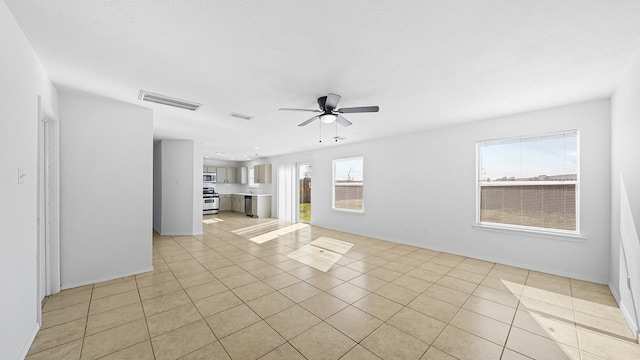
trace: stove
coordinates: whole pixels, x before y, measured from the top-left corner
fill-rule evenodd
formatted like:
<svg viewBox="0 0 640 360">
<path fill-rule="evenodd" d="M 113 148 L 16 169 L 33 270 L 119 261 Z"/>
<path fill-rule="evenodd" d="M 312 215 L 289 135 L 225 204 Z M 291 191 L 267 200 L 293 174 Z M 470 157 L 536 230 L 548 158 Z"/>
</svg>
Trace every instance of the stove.
<svg viewBox="0 0 640 360">
<path fill-rule="evenodd" d="M 203 215 L 214 214 L 219 214 L 219 194 L 215 192 L 215 188 L 209 187 L 207 188 L 203 188 Z"/>
</svg>

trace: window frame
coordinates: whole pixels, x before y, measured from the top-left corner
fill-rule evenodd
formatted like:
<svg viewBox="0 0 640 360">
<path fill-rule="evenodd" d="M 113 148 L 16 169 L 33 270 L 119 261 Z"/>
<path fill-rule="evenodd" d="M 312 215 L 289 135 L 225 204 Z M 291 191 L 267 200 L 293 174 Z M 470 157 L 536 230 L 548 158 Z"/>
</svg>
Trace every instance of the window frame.
<svg viewBox="0 0 640 360">
<path fill-rule="evenodd" d="M 350 156 L 338 158 L 334 158 L 332 161 L 332 210 L 353 213 L 364 213 L 364 199 L 365 195 L 364 186 L 364 156 L 360 155 L 353 155 L 355 156 Z M 360 159 L 362 164 L 362 206 L 360 210 L 341 208 L 336 207 L 335 197 L 336 195 L 336 162 L 342 160 L 348 160 L 350 159 Z"/>
<path fill-rule="evenodd" d="M 476 151 L 475 187 L 476 195 L 476 217 L 474 227 L 521 232 L 553 235 L 575 237 L 581 238 L 580 232 L 581 228 L 580 196 L 581 190 L 580 184 L 581 162 L 581 135 L 578 129 L 567 130 L 535 135 L 528 135 L 500 138 L 477 141 L 475 145 Z M 480 146 L 486 142 L 504 140 L 506 141 L 566 134 L 568 133 L 576 133 L 576 181 L 490 181 L 491 185 L 486 185 L 487 181 L 481 181 L 481 176 L 482 167 L 480 155 Z M 481 191 L 484 182 L 485 186 L 518 186 L 527 185 L 534 186 L 557 185 L 564 185 L 575 184 L 575 194 L 576 230 L 569 230 L 520 225 L 480 221 L 481 203 Z"/>
<path fill-rule="evenodd" d="M 254 168 L 253 166 L 249 166 L 248 168 L 247 175 L 247 179 L 248 187 L 251 188 L 258 188 L 259 186 L 259 184 L 257 184 L 253 181 L 255 180 L 254 175 Z"/>
</svg>

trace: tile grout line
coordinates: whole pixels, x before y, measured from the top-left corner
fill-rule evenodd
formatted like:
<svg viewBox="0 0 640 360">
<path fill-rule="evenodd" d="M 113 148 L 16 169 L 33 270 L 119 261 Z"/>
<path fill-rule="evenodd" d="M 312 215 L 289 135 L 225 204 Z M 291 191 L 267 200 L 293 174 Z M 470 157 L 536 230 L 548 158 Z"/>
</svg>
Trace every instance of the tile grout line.
<svg viewBox="0 0 640 360">
<path fill-rule="evenodd" d="M 279 257 L 288 252 L 299 248 L 318 236 L 332 236 L 338 238 L 343 235 L 340 232 L 324 232 L 323 229 L 320 232 L 306 231 L 307 234 L 303 235 L 308 238 L 306 241 L 296 240 L 296 237 L 292 236 L 276 238 L 281 241 L 272 243 L 268 248 L 258 244 L 258 247 L 243 245 L 248 239 L 242 237 L 225 236 L 223 232 L 229 232 L 231 228 L 227 227 L 223 229 L 221 226 L 219 232 L 206 231 L 205 234 L 199 238 L 195 236 L 180 237 L 178 239 L 170 236 L 171 242 L 167 242 L 168 245 L 165 250 L 158 248 L 155 245 L 156 240 L 154 236 L 153 252 L 158 255 L 159 260 L 162 260 L 168 271 L 171 273 L 171 276 L 177 281 L 181 290 L 186 293 L 187 290 L 175 275 L 174 271 L 182 272 L 179 267 L 175 267 L 175 270 L 166 262 L 165 256 L 178 258 L 181 254 L 173 255 L 173 244 L 186 253 L 184 255 L 188 255 L 188 259 L 173 261 L 171 264 L 177 263 L 181 261 L 194 261 L 204 268 L 202 273 L 211 275 L 214 280 L 219 281 L 224 288 L 236 297 L 240 299 L 240 305 L 248 307 L 261 321 L 266 323 L 268 327 L 281 337 L 285 338 L 264 319 L 253 310 L 254 309 L 247 305 L 247 302 L 239 297 L 234 290 L 240 287 L 237 286 L 233 289 L 228 286 L 216 275 L 214 275 L 213 271 L 203 265 L 206 264 L 193 255 L 200 252 L 204 253 L 208 249 L 221 256 L 221 259 L 229 261 L 229 265 L 220 268 L 235 266 L 241 269 L 243 273 L 247 273 L 258 279 L 242 286 L 261 283 L 269 286 L 264 280 L 281 274 L 287 274 L 296 278 L 297 281 L 295 283 L 273 290 L 293 302 L 293 304 L 285 309 L 281 310 L 275 314 L 271 314 L 269 317 L 274 316 L 287 310 L 293 306 L 301 306 L 300 304 L 310 298 L 298 302 L 291 299 L 282 292 L 285 289 L 303 283 L 321 291 L 316 296 L 323 293 L 326 295 L 339 299 L 340 301 L 344 301 L 348 306 L 339 310 L 325 319 L 320 319 L 320 322 L 292 338 L 294 339 L 312 329 L 319 324 L 324 323 L 341 334 L 353 340 L 345 333 L 334 327 L 326 320 L 345 310 L 349 305 L 377 319 L 378 318 L 354 305 L 354 304 L 367 296 L 374 294 L 389 301 L 400 304 L 401 307 L 371 331 L 361 341 L 354 341 L 356 344 L 349 349 L 341 357 L 345 356 L 355 348 L 362 345 L 360 344 L 385 324 L 411 337 L 416 338 L 410 334 L 388 323 L 389 321 L 401 311 L 409 309 L 423 314 L 420 310 L 415 310 L 408 305 L 420 296 L 426 296 L 432 298 L 432 296 L 425 293 L 433 288 L 433 285 L 437 284 L 449 290 L 459 291 L 458 288 L 462 283 L 457 284 L 454 282 L 446 285 L 437 283 L 446 277 L 455 279 L 456 281 L 466 281 L 475 284 L 472 291 L 469 294 L 467 290 L 461 292 L 467 296 L 460 306 L 457 306 L 457 308 L 446 322 L 445 325 L 437 334 L 432 342 L 422 354 L 423 357 L 427 353 L 430 347 L 440 350 L 433 345 L 442 334 L 447 325 L 459 329 L 451 323 L 473 296 L 488 302 L 512 308 L 498 301 L 492 299 L 501 300 L 501 295 L 498 293 L 493 297 L 491 293 L 487 293 L 490 298 L 481 297 L 474 294 L 482 285 L 492 290 L 508 294 L 510 292 L 492 286 L 483 285 L 483 283 L 487 278 L 502 279 L 504 280 L 504 276 L 494 277 L 489 275 L 491 271 L 499 269 L 497 267 L 500 264 L 493 263 L 488 272 L 483 275 L 482 280 L 479 282 L 467 280 L 470 275 L 465 279 L 466 273 L 458 273 L 457 275 L 452 275 L 451 272 L 457 269 L 482 276 L 482 272 L 477 272 L 459 267 L 468 259 L 474 260 L 475 259 L 462 256 L 450 254 L 464 259 L 453 266 L 450 265 L 457 260 L 457 258 L 448 258 L 446 255 L 450 255 L 444 252 L 432 252 L 437 254 L 433 255 L 429 253 L 418 255 L 418 252 L 422 249 L 415 246 L 396 244 L 395 246 L 384 246 L 385 242 L 375 242 L 376 239 L 372 239 L 374 242 L 369 242 L 363 237 L 357 239 L 362 241 L 351 241 L 354 242 L 356 248 L 354 251 L 363 251 L 359 255 L 353 257 L 345 256 L 352 261 L 346 260 L 331 267 L 330 272 L 343 268 L 349 269 L 358 273 L 357 276 L 348 280 L 343 280 L 343 275 L 340 278 L 333 276 L 341 282 L 324 290 L 319 288 L 307 281 L 310 279 L 322 275 L 332 276 L 327 274 L 329 271 L 309 277 L 298 271 L 295 271 L 306 266 L 285 270 L 275 265 L 288 260 L 283 260 Z M 359 276 L 368 275 L 369 273 L 381 269 L 400 273 L 402 275 L 394 278 L 390 281 L 385 280 L 372 275 L 372 282 L 374 278 L 383 282 L 386 284 L 371 291 L 350 282 Z M 407 304 L 401 303 L 377 292 L 390 284 L 414 291 L 417 295 L 412 297 Z M 344 284 L 349 284 L 365 291 L 368 294 L 354 301 L 345 301 L 328 292 L 333 289 Z M 424 265 L 430 263 L 435 265 L 446 266 L 449 269 L 443 274 L 437 273 L 440 276 L 434 282 L 429 281 L 419 276 L 412 276 L 409 273 L 417 269 L 422 268 L 424 271 L 433 271 L 427 268 L 422 268 Z M 516 306 L 510 321 L 504 344 L 501 349 L 501 356 L 504 356 L 507 350 L 520 353 L 507 347 L 507 343 L 512 333 L 513 328 L 516 327 L 514 324 L 515 319 L 521 306 L 523 296 L 521 292 L 518 296 L 514 291 L 513 295 L 516 295 Z M 571 312 L 575 320 L 572 323 L 578 343 L 577 344 L 577 349 L 582 358 L 581 340 L 577 333 L 580 324 L 576 320 L 577 311 L 575 305 L 578 298 L 574 298 L 576 294 L 569 277 Z M 94 300 L 96 284 L 91 284 L 91 292 L 89 297 L 89 304 L 87 308 L 84 330 L 80 347 L 80 357 L 84 350 L 85 342 L 89 325 L 89 316 Z M 395 282 L 399 277 L 409 276 L 428 283 L 428 286 L 422 291 L 403 286 L 410 283 L 404 282 L 404 285 L 398 285 Z M 153 356 L 155 357 L 148 321 L 144 306 L 142 306 L 141 288 L 139 287 L 137 276 L 134 275 L 133 278 L 135 280 L 137 295 L 141 305 Z M 201 318 L 198 321 L 204 320 L 217 342 L 219 342 L 225 352 L 230 357 L 230 354 L 213 331 L 212 327 L 206 320 L 199 308 L 195 304 L 196 301 L 187 293 L 191 305 L 195 307 Z M 282 272 L 279 274 L 268 276 L 265 278 L 254 275 L 256 269 L 268 266 L 276 268 Z M 251 261 L 260 260 L 266 263 L 262 266 L 250 270 L 242 265 Z M 528 270 L 524 278 L 523 290 L 529 286 L 527 284 L 530 279 L 533 279 L 531 270 Z M 365 272 L 362 267 L 359 269 L 351 268 L 348 265 L 358 261 L 369 265 L 363 265 L 367 270 Z M 285 343 L 292 347 L 297 353 L 304 357 L 304 355 L 289 340 L 285 339 Z M 553 337 L 538 335 L 558 345 L 565 344 L 557 341 Z M 497 320 L 487 315 L 472 310 L 465 309 L 478 315 L 490 319 Z M 540 306 L 545 306 L 543 304 L 549 302 L 549 300 L 537 300 L 538 296 L 531 298 L 542 303 Z M 400 266 L 392 267 L 390 264 L 396 263 L 408 266 L 404 268 L 404 272 Z M 469 332 L 471 334 L 481 339 L 496 344 L 490 340 L 478 335 Z M 274 262 L 262 260 L 264 256 L 271 257 Z M 211 344 L 210 343 L 183 356 L 189 355 Z M 277 350 L 281 345 L 270 350 L 261 357 Z M 389 278 L 386 273 L 382 272 L 376 274 L 382 277 Z M 410 265 L 406 263 L 415 263 L 409 259 L 416 259 L 417 265 Z M 545 281 L 545 279 L 537 276 L 535 278 L 536 281 Z M 230 334 L 227 334 L 226 337 L 247 328 L 239 329 Z M 134 346 L 140 343 L 113 352 L 111 354 Z M 523 331 L 535 335 L 537 334 L 525 329 Z M 223 252 L 217 252 L 216 249 L 225 248 Z M 423 256 L 429 260 L 423 261 L 419 258 Z M 365 261 L 367 258 L 371 258 L 372 263 Z M 74 306 L 75 304 L 60 308 L 62 309 Z M 544 290 L 547 288 L 545 285 L 539 289 Z M 268 293 L 259 297 L 257 299 L 269 295 Z M 399 260 L 406 258 L 408 260 L 405 262 Z M 537 314 L 538 312 L 530 310 L 533 314 Z M 372 269 L 368 269 L 369 266 L 376 266 Z M 476 265 L 475 263 L 469 262 L 469 265 Z M 110 295 L 109 296 L 116 296 L 121 293 Z M 426 314 L 423 315 L 432 318 L 432 316 Z M 297 275 L 295 275 L 289 271 L 294 271 Z M 298 276 L 307 276 L 305 279 Z M 460 329 L 461 331 L 468 332 L 467 330 Z M 244 260 L 251 256 L 250 260 Z M 386 262 L 383 264 L 380 263 L 385 260 Z M 189 276 L 182 276 L 183 279 Z M 562 295 L 562 292 L 555 292 Z M 269 252 L 274 255 L 268 255 Z M 99 299 L 108 298 L 108 296 Z M 109 354 L 100 356 L 109 356 Z M 105 291 L 100 292 L 102 295 Z M 203 248 L 199 248 L 202 244 Z M 419 284 L 415 286 L 423 286 Z M 159 295 L 159 297 L 167 294 Z M 164 311 L 168 311 L 176 307 Z M 225 276 L 224 279 L 230 276 Z M 532 287 L 535 287 L 532 282 Z M 414 254 L 413 257 L 409 255 Z M 220 311 L 215 314 L 221 313 Z M 60 344 L 55 346 L 64 345 Z M 208 256 L 204 254 L 202 256 Z M 418 259 L 415 256 L 418 255 Z M 443 255 L 441 258 L 439 255 Z M 198 275 L 198 273 L 192 275 Z M 462 287 L 466 289 L 466 286 Z M 296 299 L 298 296 L 294 296 Z M 540 313 L 542 316 L 544 313 Z M 554 285 L 555 283 L 549 285 Z"/>
<path fill-rule="evenodd" d="M 267 322 L 265 318 L 263 318 L 254 311 L 245 301 L 241 299 L 244 305 L 248 307 L 255 314 L 261 319 L 260 321 L 264 322 L 276 333 L 282 338 L 285 340 L 285 343 L 289 344 L 293 349 L 304 357 L 305 356 L 301 354 L 297 348 L 290 343 L 290 340 L 288 340 Z M 309 284 L 305 281 L 296 277 L 299 280 L 294 284 L 292 284 L 279 289 L 274 289 L 274 292 L 278 292 L 278 293 L 291 301 L 293 301 L 294 300 L 288 298 L 286 295 L 281 292 L 281 290 L 297 284 L 303 282 L 311 286 L 316 289 L 312 284 Z M 294 306 L 300 306 L 300 304 L 299 303 L 294 301 L 294 305 L 291 306 L 276 313 L 269 316 L 270 317 L 274 316 L 287 310 Z M 312 329 L 313 327 L 317 326 L 317 324 L 312 327 L 304 331 L 300 334 L 296 335 L 296 337 L 297 337 Z M 227 335 L 228 336 L 229 336 L 242 330 L 252 325 L 247 325 L 249 326 L 237 330 L 232 333 Z M 324 320 L 320 319 L 320 323 L 324 323 L 323 322 L 329 326 L 333 327 Z M 285 273 L 292 276 L 294 276 L 288 272 L 290 271 L 284 270 L 284 274 Z M 278 348 L 274 348 L 276 349 L 273 349 L 267 353 L 262 355 L 263 356 L 271 352 L 276 350 Z M 257 298 L 256 299 L 272 294 L 270 293 L 271 294 L 266 294 L 261 296 Z M 320 291 L 323 293 L 327 293 L 321 289 L 318 289 Z M 265 282 L 264 281 L 259 279 L 259 281 Z M 284 260 L 281 262 L 287 261 L 289 260 Z M 331 294 L 327 294 L 327 295 L 332 296 Z M 233 289 L 229 289 L 232 291 L 233 293 Z M 236 263 L 236 265 L 238 265 L 239 266 L 240 265 Z M 273 276 L 277 276 L 279 275 L 275 275 Z M 307 310 L 305 309 L 305 311 L 309 311 Z M 358 344 L 356 341 L 356 345 Z M 335 330 L 339 331 L 338 329 Z M 267 286 L 269 286 L 268 283 Z M 279 269 L 282 270 L 284 269 Z M 291 269 L 294 270 L 296 269 Z M 343 283 L 345 282 L 344 280 Z M 350 348 L 349 351 L 351 350 Z"/>
<path fill-rule="evenodd" d="M 149 328 L 148 323 L 146 312 L 143 303 L 142 298 L 140 294 L 140 288 L 138 285 L 138 280 L 139 279 L 135 278 L 137 292 L 140 303 L 140 307 L 142 308 L 143 316 L 145 320 L 145 326 L 147 330 L 147 333 L 149 337 L 148 339 L 152 354 L 154 359 L 156 359 L 155 352 Z M 155 248 L 155 246 L 152 246 L 152 248 Z M 134 346 L 136 345 L 131 345 Z M 152 250 L 153 253 L 153 249 Z"/>
<path fill-rule="evenodd" d="M 89 314 L 91 309 L 91 305 L 93 298 L 93 292 L 95 288 L 95 284 L 91 284 L 93 285 L 91 288 L 91 293 L 89 301 L 89 305 L 87 309 L 87 315 L 85 323 L 85 326 L 82 339 L 82 343 L 80 351 L 79 358 L 81 358 L 83 353 L 84 349 L 86 334 L 89 322 Z"/>
<path fill-rule="evenodd" d="M 501 358 L 503 357 L 505 352 L 507 349 L 511 351 L 513 351 L 519 354 L 519 353 L 507 347 L 507 345 L 510 335 L 511 337 L 511 332 L 514 326 L 515 317 L 517 316 L 517 312 L 520 304 L 520 299 L 522 295 L 520 295 L 520 297 L 516 306 L 511 322 L 509 326 L 509 330 L 505 339 L 505 343 L 502 350 L 501 354 Z M 524 283 L 525 287 L 529 276 L 529 272 L 527 272 L 527 275 L 525 279 Z M 525 356 L 524 354 L 521 355 Z"/>
<path fill-rule="evenodd" d="M 198 321 L 202 320 L 206 325 L 209 329 L 216 340 L 220 345 L 230 359 L 232 359 L 228 351 L 224 346 L 207 321 L 205 317 L 195 303 L 192 297 L 187 293 L 185 288 L 180 282 L 171 268 L 172 267 L 168 267 L 178 282 L 181 288 L 185 293 L 189 299 L 191 303 L 201 317 Z M 219 281 L 229 292 L 230 290 L 225 284 L 221 282 L 219 278 L 214 275 L 211 271 L 203 266 L 207 272 L 211 274 L 215 280 Z M 190 252 L 180 243 L 174 239 L 192 258 L 197 261 L 200 266 L 202 266 L 202 263 L 192 256 Z M 195 352 L 211 344 L 207 344 L 187 354 L 180 356 L 183 357 Z M 191 323 L 182 326 L 176 329 L 170 330 L 173 331 L 183 327 L 190 325 Z M 208 245 L 203 243 L 208 249 L 215 251 Z M 196 240 L 201 242 L 200 240 L 196 239 Z"/>
<path fill-rule="evenodd" d="M 260 320 L 259 322 L 263 322 L 284 340 L 284 344 L 288 344 L 299 354 L 306 359 L 306 357 L 300 353 L 300 351 L 275 329 L 263 318 L 258 314 L 256 313 L 254 309 L 249 306 L 242 298 L 241 300 L 243 305 L 250 309 Z M 254 325 L 258 322 L 248 325 L 229 334 L 224 337 L 230 336 L 249 327 Z M 259 356 L 263 357 L 279 348 L 281 345 Z M 287 310 L 293 306 L 289 307 L 269 316 L 270 317 L 274 316 L 282 312 Z M 276 292 L 286 297 L 287 296 L 279 292 L 282 289 L 277 289 L 273 288 L 274 292 Z M 269 295 L 273 293 L 273 292 L 268 294 L 263 295 L 251 300 L 252 301 Z M 257 282 L 261 282 L 272 288 L 270 285 L 265 283 L 263 279 L 258 279 Z M 240 267 L 239 264 L 236 263 L 228 258 L 226 258 L 236 265 Z M 226 348 L 225 349 L 228 356 L 232 359 Z M 283 272 L 284 273 L 291 275 L 287 270 Z M 233 290 L 234 289 L 228 289 L 233 293 L 237 296 Z M 299 304 L 294 302 L 295 305 L 299 306 Z M 303 280 L 299 279 L 298 283 Z M 292 286 L 296 284 L 292 284 L 288 286 Z M 224 349 L 224 345 L 220 342 L 223 347 Z M 261 245 L 260 243 L 256 245 Z M 274 264 L 269 264 L 272 266 Z M 249 272 L 243 268 L 245 271 Z M 273 275 L 278 276 L 279 275 Z M 287 260 L 282 260 L 285 261 Z M 250 284 L 245 284 L 248 285 Z"/>
</svg>

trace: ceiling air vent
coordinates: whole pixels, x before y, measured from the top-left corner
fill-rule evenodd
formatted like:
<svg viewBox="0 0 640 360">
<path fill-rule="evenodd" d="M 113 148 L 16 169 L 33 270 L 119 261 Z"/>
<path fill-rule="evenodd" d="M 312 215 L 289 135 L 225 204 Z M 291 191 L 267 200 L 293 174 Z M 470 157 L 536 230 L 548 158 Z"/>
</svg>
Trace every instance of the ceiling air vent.
<svg viewBox="0 0 640 360">
<path fill-rule="evenodd" d="M 229 115 L 232 117 L 233 117 L 245 120 L 249 120 L 253 117 L 251 116 L 238 113 L 233 112 Z"/>
<path fill-rule="evenodd" d="M 147 91 L 141 90 L 139 94 L 139 100 L 146 101 L 160 104 L 175 107 L 192 111 L 196 111 L 203 105 L 201 104 L 192 102 L 178 99 L 159 94 L 153 93 Z"/>
</svg>

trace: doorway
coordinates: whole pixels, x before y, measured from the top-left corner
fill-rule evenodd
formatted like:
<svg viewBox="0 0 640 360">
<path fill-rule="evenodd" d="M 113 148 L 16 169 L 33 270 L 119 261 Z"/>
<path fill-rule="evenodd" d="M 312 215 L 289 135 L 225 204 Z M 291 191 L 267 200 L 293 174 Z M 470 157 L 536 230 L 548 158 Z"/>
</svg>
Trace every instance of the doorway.
<svg viewBox="0 0 640 360">
<path fill-rule="evenodd" d="M 39 116 L 38 121 L 38 174 L 37 178 L 38 198 L 37 230 L 38 272 L 38 322 L 41 323 L 41 309 L 46 296 L 60 292 L 60 275 L 59 224 L 59 175 L 58 160 L 59 156 L 58 147 L 58 121 L 39 96 L 38 101 Z"/>
<path fill-rule="evenodd" d="M 299 189 L 298 204 L 299 208 L 298 215 L 298 222 L 311 223 L 311 163 L 299 163 L 298 166 Z"/>
</svg>

